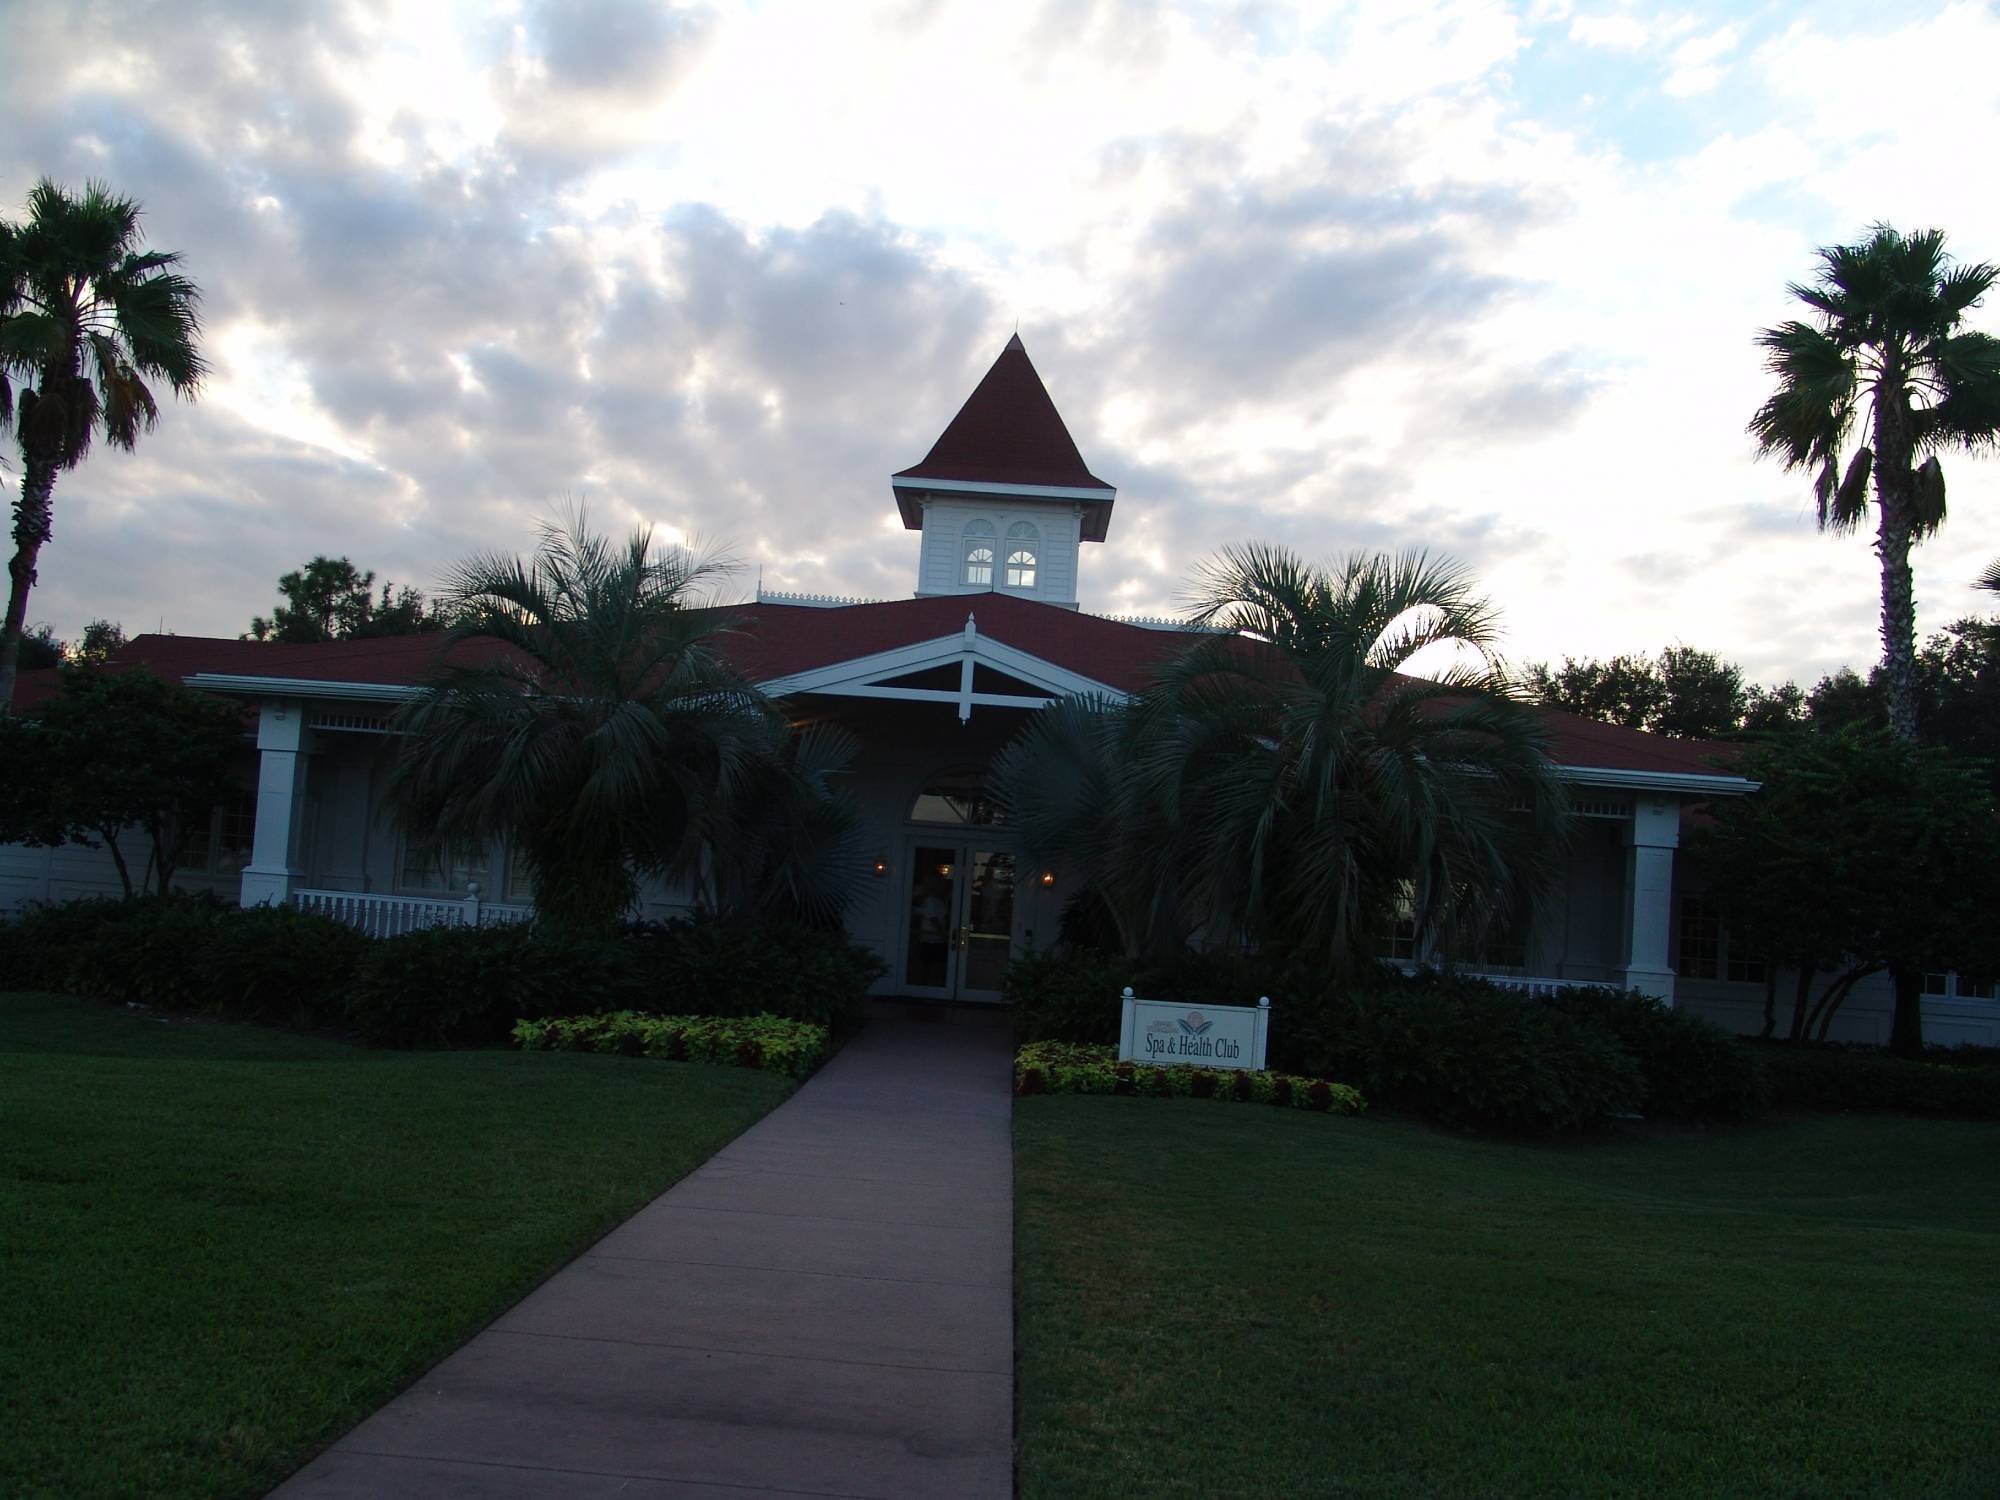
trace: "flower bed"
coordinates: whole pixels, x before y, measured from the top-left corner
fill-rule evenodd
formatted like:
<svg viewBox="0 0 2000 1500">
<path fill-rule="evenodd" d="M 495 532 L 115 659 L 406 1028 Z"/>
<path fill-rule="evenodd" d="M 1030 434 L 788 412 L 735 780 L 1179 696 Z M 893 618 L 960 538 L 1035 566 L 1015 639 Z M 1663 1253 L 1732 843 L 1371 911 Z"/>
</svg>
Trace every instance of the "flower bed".
<svg viewBox="0 0 2000 1500">
<path fill-rule="evenodd" d="M 749 1067 L 800 1077 L 812 1071 L 827 1055 L 828 1028 L 766 1014 L 742 1017 L 662 1016 L 621 1010 L 602 1014 L 516 1022 L 512 1035 L 522 1050 L 575 1050 Z"/>
<path fill-rule="evenodd" d="M 1020 1095 L 1068 1093 L 1185 1097 L 1268 1104 L 1342 1114 L 1359 1114 L 1367 1104 L 1358 1090 L 1340 1083 L 1277 1072 L 1204 1068 L 1190 1065 L 1155 1066 L 1118 1060 L 1114 1046 L 1047 1041 L 1027 1044 L 1017 1051 L 1014 1070 L 1015 1092 Z"/>
</svg>

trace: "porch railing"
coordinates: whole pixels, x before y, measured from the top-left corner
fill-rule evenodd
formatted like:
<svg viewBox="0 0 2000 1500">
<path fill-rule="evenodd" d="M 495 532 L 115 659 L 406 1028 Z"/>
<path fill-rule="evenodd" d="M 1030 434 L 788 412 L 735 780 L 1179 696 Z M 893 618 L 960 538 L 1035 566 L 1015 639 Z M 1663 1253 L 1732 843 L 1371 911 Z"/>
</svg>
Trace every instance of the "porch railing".
<svg viewBox="0 0 2000 1500">
<path fill-rule="evenodd" d="M 533 905 L 496 903 L 481 899 L 479 885 L 472 883 L 465 898 L 420 897 L 341 891 L 305 889 L 292 891 L 291 904 L 298 909 L 333 917 L 372 937 L 383 938 L 436 927 L 513 925 L 533 919 Z"/>
<path fill-rule="evenodd" d="M 1468 977 L 1480 979 L 1497 987 L 1516 991 L 1538 997 L 1553 995 L 1570 989 L 1602 986 L 1606 982 L 1536 976 L 1529 976 L 1500 972 L 1465 971 Z"/>
</svg>

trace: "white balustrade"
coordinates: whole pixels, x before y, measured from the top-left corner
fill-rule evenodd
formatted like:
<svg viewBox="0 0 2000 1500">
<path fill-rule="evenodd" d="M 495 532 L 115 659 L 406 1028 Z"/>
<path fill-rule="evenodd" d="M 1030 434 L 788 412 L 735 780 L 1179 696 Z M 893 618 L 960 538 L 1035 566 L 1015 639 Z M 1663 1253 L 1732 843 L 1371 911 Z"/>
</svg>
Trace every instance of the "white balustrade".
<svg viewBox="0 0 2000 1500">
<path fill-rule="evenodd" d="M 514 925 L 532 920 L 535 911 L 531 905 L 483 902 L 475 882 L 466 898 L 419 897 L 344 891 L 303 889 L 292 892 L 292 904 L 298 909 L 332 917 L 372 937 L 383 938 L 436 927 Z"/>
</svg>

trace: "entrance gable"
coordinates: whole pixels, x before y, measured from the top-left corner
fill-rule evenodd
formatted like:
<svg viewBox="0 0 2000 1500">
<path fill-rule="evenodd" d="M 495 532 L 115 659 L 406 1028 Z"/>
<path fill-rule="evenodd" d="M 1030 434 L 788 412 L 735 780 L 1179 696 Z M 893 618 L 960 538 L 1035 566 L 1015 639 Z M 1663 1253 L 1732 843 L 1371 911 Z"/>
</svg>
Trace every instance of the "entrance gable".
<svg viewBox="0 0 2000 1500">
<path fill-rule="evenodd" d="M 964 629 L 956 634 L 765 681 L 759 685 L 772 696 L 824 695 L 954 704 L 962 721 L 970 718 L 973 707 L 1040 708 L 1064 696 L 1095 697 L 1121 703 L 1127 695 L 1103 683 L 1056 665 L 977 631 L 976 619 L 969 615 Z"/>
</svg>

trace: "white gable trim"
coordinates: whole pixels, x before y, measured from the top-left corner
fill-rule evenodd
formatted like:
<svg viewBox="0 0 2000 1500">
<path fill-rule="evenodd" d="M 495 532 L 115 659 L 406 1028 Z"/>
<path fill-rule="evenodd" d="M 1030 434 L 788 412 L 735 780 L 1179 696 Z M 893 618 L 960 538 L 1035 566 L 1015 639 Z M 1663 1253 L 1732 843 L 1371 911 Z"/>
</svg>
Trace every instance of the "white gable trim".
<svg viewBox="0 0 2000 1500">
<path fill-rule="evenodd" d="M 1759 789 L 1760 783 L 1735 775 L 1716 773 L 1667 772 L 1564 765 L 1556 766 L 1559 778 L 1572 785 L 1610 787 L 1646 791 L 1673 791 L 1707 796 L 1724 795 L 1746 795 Z"/>
<path fill-rule="evenodd" d="M 961 720 L 969 718 L 973 706 L 1044 708 L 1046 700 L 1020 695 L 977 693 L 973 691 L 974 667 L 984 665 L 1058 697 L 1094 696 L 1122 703 L 1128 695 L 1106 684 L 1058 666 L 976 631 L 976 618 L 969 615 L 963 632 L 760 682 L 758 686 L 773 697 L 805 694 L 956 703 Z M 954 664 L 961 668 L 958 692 L 886 685 L 899 677 Z"/>
<path fill-rule="evenodd" d="M 291 697 L 349 701 L 399 702 L 420 697 L 424 689 L 417 686 L 361 683 L 338 680 L 302 679 L 232 674 L 197 672 L 183 679 L 188 687 L 212 692 L 269 697 Z"/>
<path fill-rule="evenodd" d="M 923 492 L 1020 496 L 1026 498 L 1062 499 L 1105 502 L 1115 498 L 1116 488 L 1107 485 L 1102 487 L 1056 486 L 945 479 L 892 477 L 892 488 Z"/>
</svg>

